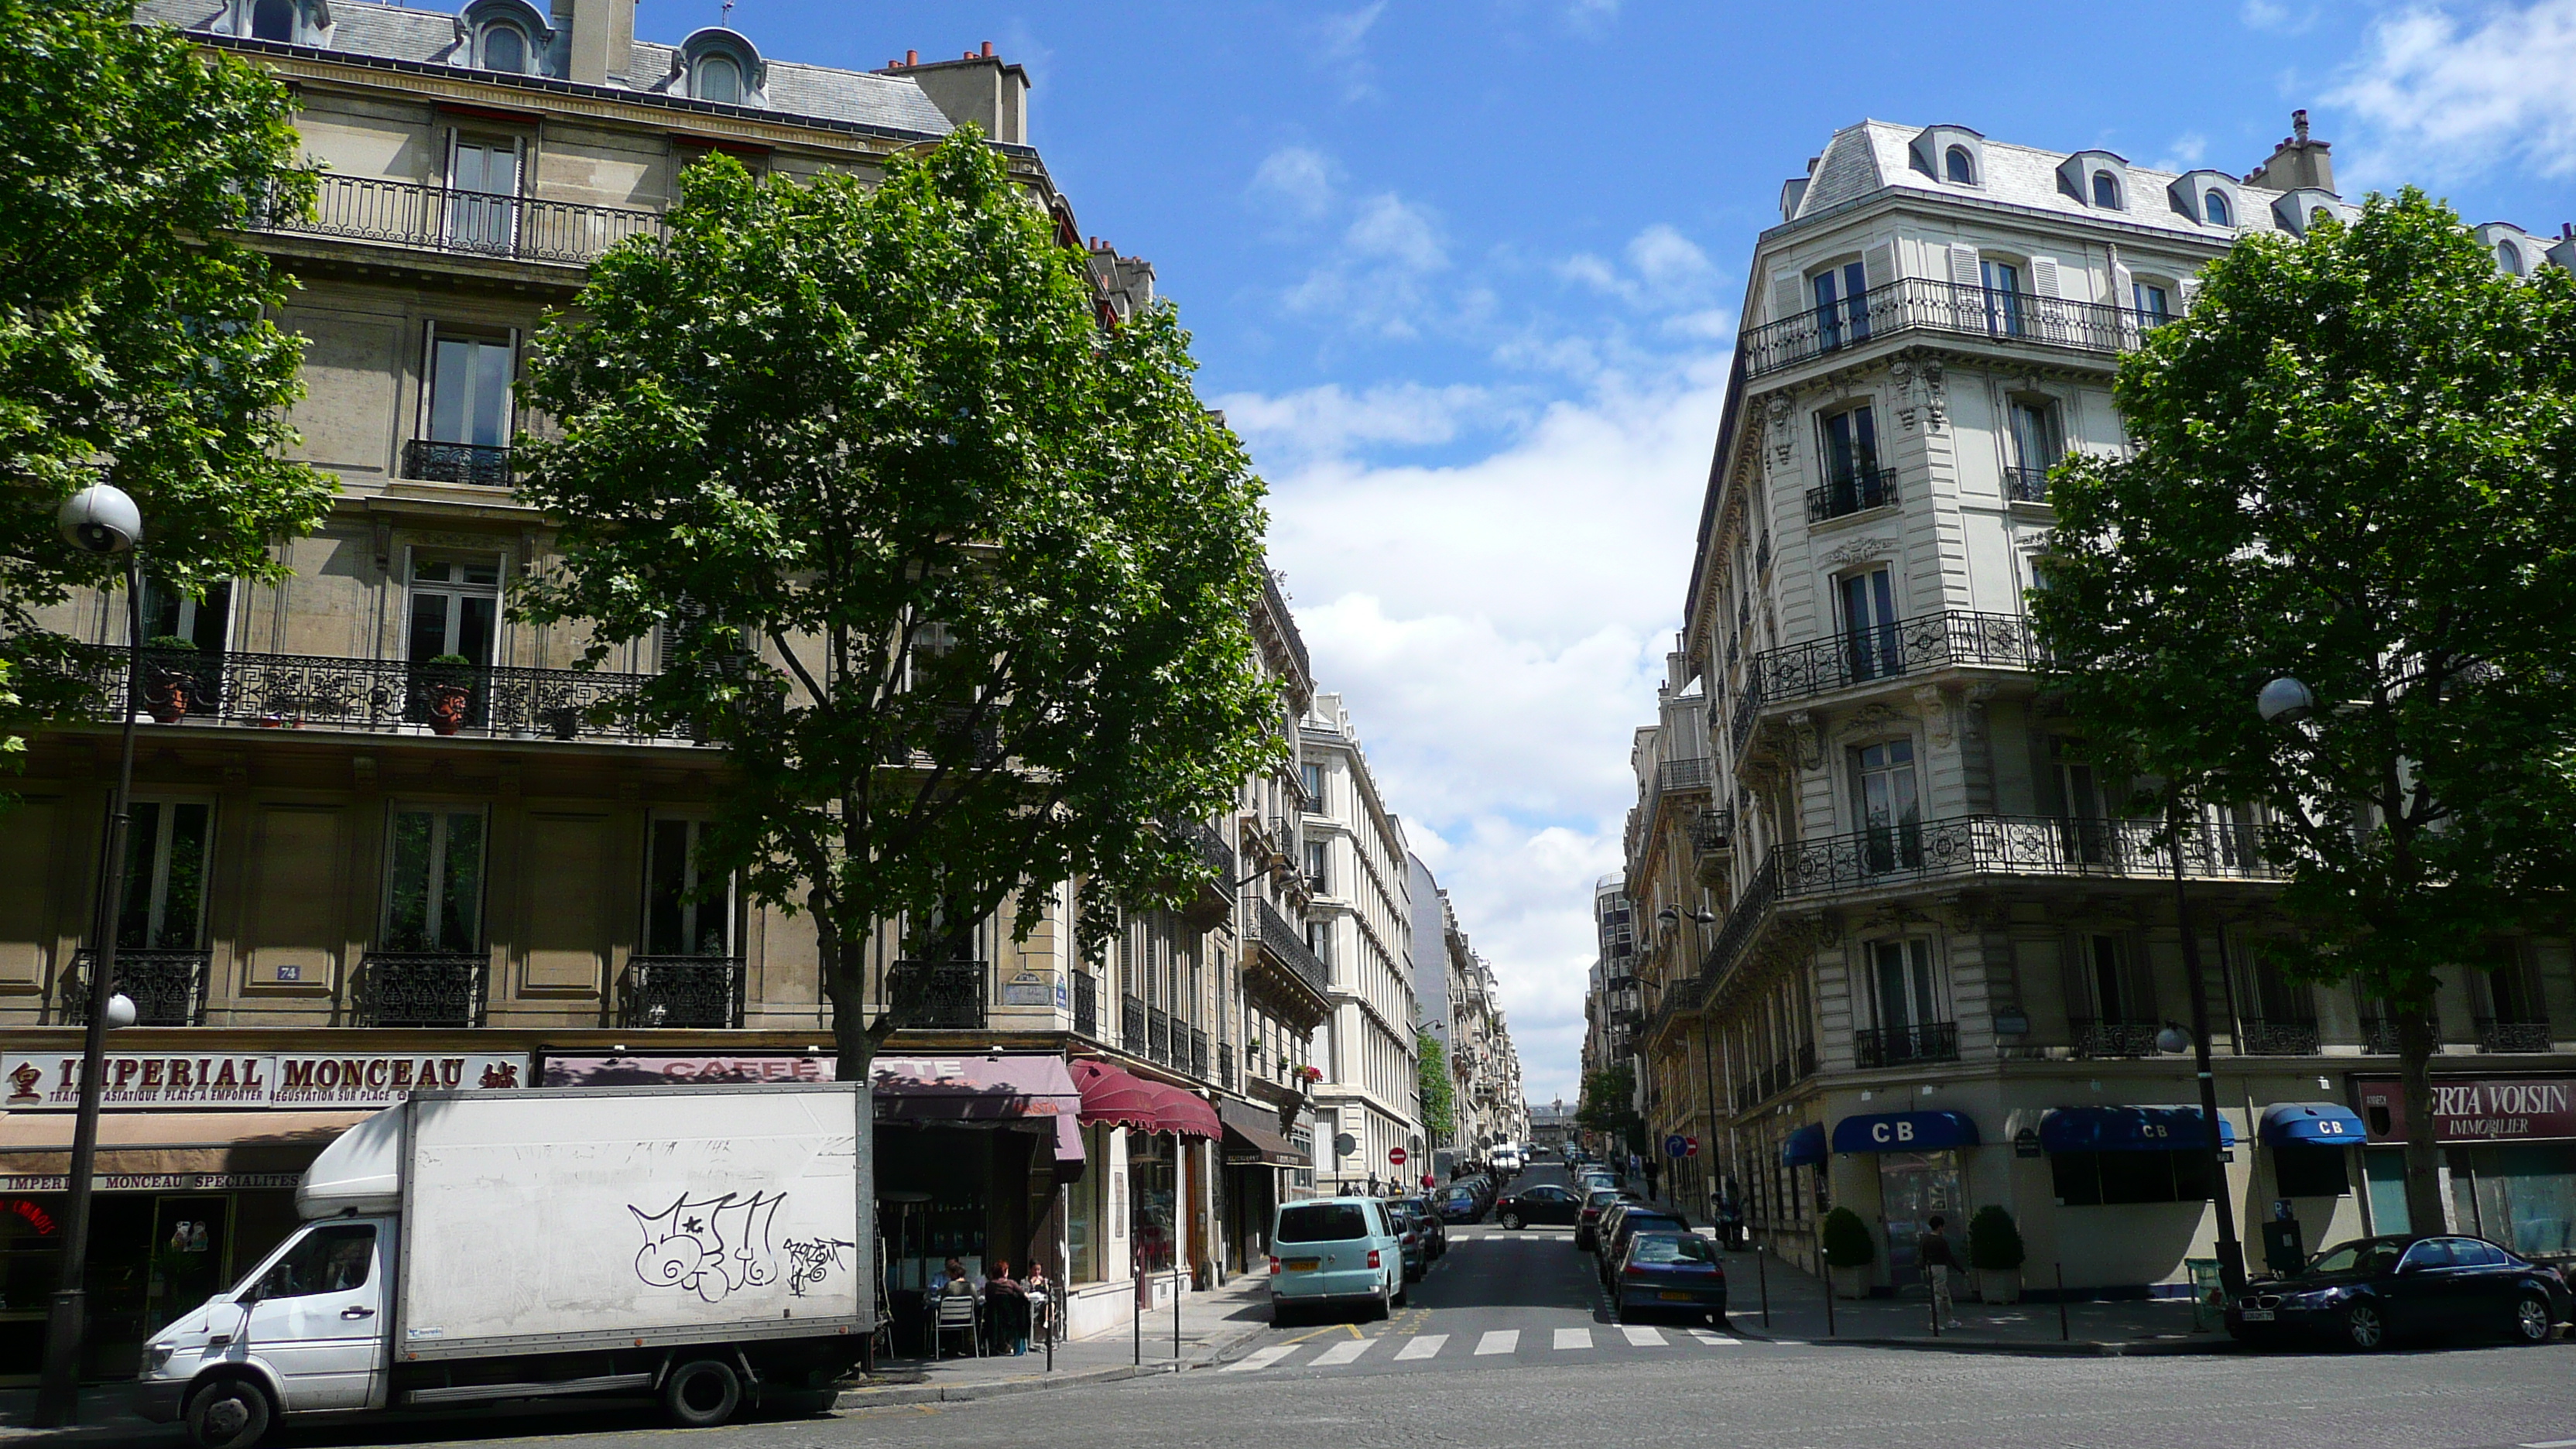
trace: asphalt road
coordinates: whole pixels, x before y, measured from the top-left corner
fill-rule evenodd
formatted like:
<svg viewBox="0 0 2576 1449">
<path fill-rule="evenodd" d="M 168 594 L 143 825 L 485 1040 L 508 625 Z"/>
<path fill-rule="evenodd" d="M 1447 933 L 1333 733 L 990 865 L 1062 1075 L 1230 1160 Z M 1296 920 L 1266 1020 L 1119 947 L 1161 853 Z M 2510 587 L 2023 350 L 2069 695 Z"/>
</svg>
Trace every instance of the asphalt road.
<svg viewBox="0 0 2576 1449">
<path fill-rule="evenodd" d="M 807 1449 L 881 1445 L 949 1449 L 1159 1449 L 1490 1444 L 1620 1449 L 1716 1445 L 1936 1449 L 2000 1446 L 2242 1446 L 2246 1449 L 2482 1449 L 2507 1445 L 2576 1449 L 2576 1345 L 2415 1352 L 2101 1359 L 2043 1359 L 1755 1342 L 1663 1326 L 1642 1342 L 1612 1320 L 1566 1230 L 1453 1229 L 1452 1249 L 1389 1324 L 1303 1324 L 1267 1331 L 1220 1368 L 963 1403 L 879 1409 L 845 1416 L 779 1417 L 696 1433 L 664 1429 L 645 1411 L 601 1404 L 552 1415 L 450 1420 L 402 1428 L 305 1428 L 278 1440 L 280 1449 L 363 1443 L 528 1444 L 594 1449 Z"/>
</svg>

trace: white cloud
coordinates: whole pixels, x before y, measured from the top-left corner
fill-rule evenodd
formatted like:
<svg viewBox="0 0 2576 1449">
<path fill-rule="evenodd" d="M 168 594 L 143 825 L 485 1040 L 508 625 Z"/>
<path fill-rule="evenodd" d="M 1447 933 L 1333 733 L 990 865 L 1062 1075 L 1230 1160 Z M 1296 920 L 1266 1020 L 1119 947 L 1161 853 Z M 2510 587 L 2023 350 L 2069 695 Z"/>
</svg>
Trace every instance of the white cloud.
<svg viewBox="0 0 2576 1449">
<path fill-rule="evenodd" d="M 2165 154 L 2149 164 L 2150 169 L 2174 173 L 2186 172 L 2199 167 L 2207 154 L 2208 143 L 2206 135 L 2191 131 L 2175 137 L 2169 145 Z"/>
<path fill-rule="evenodd" d="M 1656 223 L 1641 230 L 1623 249 L 1624 267 L 1590 253 L 1580 253 L 1556 265 L 1558 275 L 1587 289 L 1620 300 L 1635 308 L 1654 310 L 1690 307 L 1705 300 L 1720 277 L 1704 250 L 1668 224 Z"/>
<path fill-rule="evenodd" d="M 1335 204 L 1336 170 L 1328 156 L 1302 146 L 1285 146 L 1274 151 L 1262 161 L 1247 189 L 1247 196 L 1257 205 L 1297 220 L 1310 221 L 1320 218 Z"/>
<path fill-rule="evenodd" d="M 1334 383 L 1276 396 L 1241 393 L 1215 399 L 1232 427 L 1258 455 L 1298 468 L 1344 456 L 1367 445 L 1428 446 L 1453 442 L 1465 428 L 1491 426 L 1511 417 L 1502 394 L 1493 389 L 1468 385 L 1430 387 L 1410 382 L 1368 388 L 1355 394 Z"/>
<path fill-rule="evenodd" d="M 1586 400 L 1554 404 L 1490 455 L 1452 467 L 1376 466 L 1340 459 L 1273 467 L 1271 557 L 1287 580 L 1322 688 L 1343 692 L 1388 801 L 1449 892 L 1472 942 L 1495 965 L 1533 1100 L 1575 1096 L 1585 976 L 1595 950 L 1589 912 L 1593 880 L 1619 867 L 1621 828 L 1634 791 L 1627 763 L 1630 731 L 1650 717 L 1688 569 L 1696 518 L 1722 399 L 1722 358 L 1701 354 L 1643 386 L 1609 372 Z M 1394 388 L 1352 398 L 1308 394 L 1225 400 L 1229 416 L 1285 427 L 1302 418 L 1345 418 L 1349 427 L 1400 428 L 1449 406 L 1448 427 L 1494 398 Z M 1250 429 L 1256 461 L 1285 456 L 1286 444 Z"/>
<path fill-rule="evenodd" d="M 1357 55 L 1367 35 L 1386 8 L 1387 0 L 1377 2 L 1348 13 L 1328 14 L 1320 19 L 1317 26 L 1323 52 L 1328 59 L 1347 60 Z"/>
<path fill-rule="evenodd" d="M 2286 3 L 2286 0 L 2244 0 L 2240 10 L 2241 20 L 2248 28 L 2268 33 L 2289 36 L 2301 35 L 2312 29 L 2319 18 L 2319 10 L 2315 5 Z"/>
<path fill-rule="evenodd" d="M 1325 319 L 1341 329 L 1390 338 L 1418 337 L 1427 318 L 1449 315 L 1426 284 L 1427 278 L 1449 266 L 1436 213 L 1387 191 L 1364 199 L 1339 241 L 1303 279 L 1284 294 L 1283 303 L 1292 312 Z"/>
<path fill-rule="evenodd" d="M 1428 208 L 1408 203 L 1390 192 L 1365 199 L 1345 238 L 1352 252 L 1362 257 L 1386 260 L 1413 271 L 1430 271 L 1445 267 L 1448 258 L 1439 238 L 1437 222 Z"/>
<path fill-rule="evenodd" d="M 2576 106 L 2569 105 L 2569 78 L 2576 75 L 2576 0 L 2531 0 L 2527 3 L 2483 6 L 2462 15 L 2460 6 L 2419 3 L 2383 16 L 2372 24 L 2361 56 L 2326 99 L 2347 108 L 2364 128 L 2345 171 L 2359 185 L 2460 178 L 2508 161 L 2549 179 L 2576 176 Z"/>
</svg>

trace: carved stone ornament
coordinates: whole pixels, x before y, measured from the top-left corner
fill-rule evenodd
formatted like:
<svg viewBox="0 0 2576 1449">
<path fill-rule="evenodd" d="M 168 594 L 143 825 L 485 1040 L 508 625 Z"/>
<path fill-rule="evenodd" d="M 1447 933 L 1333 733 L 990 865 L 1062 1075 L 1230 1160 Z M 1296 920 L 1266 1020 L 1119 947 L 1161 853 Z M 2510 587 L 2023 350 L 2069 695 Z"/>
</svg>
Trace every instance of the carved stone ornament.
<svg viewBox="0 0 2576 1449">
<path fill-rule="evenodd" d="M 1942 430 L 1946 422 L 1947 406 L 1943 364 L 1936 359 L 1928 359 L 1922 364 L 1921 377 L 1922 396 L 1929 430 L 1936 433 Z"/>
<path fill-rule="evenodd" d="M 1793 436 L 1791 426 L 1795 411 L 1791 398 L 1784 394 L 1776 394 L 1767 400 L 1765 408 L 1771 431 L 1771 444 L 1776 464 L 1784 468 L 1791 462 L 1794 449 Z"/>
<path fill-rule="evenodd" d="M 1900 357 L 1889 363 L 1889 371 L 1896 388 L 1896 414 L 1904 431 L 1913 432 L 1918 424 L 1917 380 L 1915 366 L 1910 359 Z"/>
<path fill-rule="evenodd" d="M 1841 570 L 1875 559 L 1892 556 L 1898 551 L 1900 545 L 1893 539 L 1871 537 L 1851 539 L 1823 555 L 1823 560 L 1832 570 Z"/>
<path fill-rule="evenodd" d="M 1926 725 L 1927 736 L 1932 746 L 1946 748 L 1954 741 L 1953 710 L 1941 689 L 1931 684 L 1914 689 L 1913 696 Z"/>
<path fill-rule="evenodd" d="M 1791 747 L 1800 768 L 1807 770 L 1821 769 L 1823 763 L 1821 734 L 1816 719 L 1809 710 L 1797 710 L 1787 716 Z"/>
<path fill-rule="evenodd" d="M 1840 738 L 1853 739 L 1889 733 L 1910 722 L 1908 717 L 1882 702 L 1873 702 L 1858 707 L 1844 716 L 1837 734 Z"/>
</svg>

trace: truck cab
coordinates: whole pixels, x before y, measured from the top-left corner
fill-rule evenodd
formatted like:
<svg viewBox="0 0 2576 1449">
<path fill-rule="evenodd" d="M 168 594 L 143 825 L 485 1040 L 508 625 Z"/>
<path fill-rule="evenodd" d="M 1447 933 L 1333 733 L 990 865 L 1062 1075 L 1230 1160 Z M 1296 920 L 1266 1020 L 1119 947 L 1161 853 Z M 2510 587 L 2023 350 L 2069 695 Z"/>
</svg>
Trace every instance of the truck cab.
<svg viewBox="0 0 2576 1449">
<path fill-rule="evenodd" d="M 385 1407 L 389 1349 L 382 1329 L 397 1252 L 397 1218 L 349 1216 L 305 1225 L 226 1293 L 215 1296 L 161 1331 L 146 1348 L 137 1397 L 138 1412 L 154 1422 L 170 1422 L 187 1412 L 186 1390 L 210 1376 L 241 1377 L 265 1391 L 267 1405 L 245 1404 L 236 1394 L 206 1408 L 217 1422 L 189 1427 L 213 1442 L 228 1441 L 265 1412 L 298 1414 Z"/>
</svg>

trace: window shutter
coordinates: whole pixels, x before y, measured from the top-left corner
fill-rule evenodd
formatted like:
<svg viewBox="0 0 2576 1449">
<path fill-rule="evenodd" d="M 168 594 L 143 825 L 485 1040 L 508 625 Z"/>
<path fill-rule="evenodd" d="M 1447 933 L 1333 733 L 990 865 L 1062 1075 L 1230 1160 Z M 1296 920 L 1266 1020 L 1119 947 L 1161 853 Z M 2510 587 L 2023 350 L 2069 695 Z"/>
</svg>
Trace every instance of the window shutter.
<svg viewBox="0 0 2576 1449">
<path fill-rule="evenodd" d="M 1775 273 L 1773 278 L 1772 301 L 1772 320 L 1777 321 L 1791 317 L 1806 309 L 1805 280 L 1797 273 Z"/>
<path fill-rule="evenodd" d="M 2053 257 L 2033 256 L 2031 263 L 2033 289 L 2038 296 L 2054 298 L 2061 296 L 2058 263 Z"/>
<path fill-rule="evenodd" d="M 1975 246 L 1954 243 L 1949 247 L 1949 265 L 1951 281 L 1958 286 L 1970 288 L 1982 287 L 1982 275 L 1979 255 Z"/>
<path fill-rule="evenodd" d="M 2114 261 L 2111 271 L 2113 296 L 2108 300 L 2120 308 L 2133 308 L 2137 305 L 2133 272 L 2124 264 Z"/>
<path fill-rule="evenodd" d="M 2201 281 L 2196 276 L 2182 278 L 2179 283 L 2180 299 L 2182 309 L 2187 312 L 2194 303 L 2201 288 Z"/>
<path fill-rule="evenodd" d="M 1868 288 L 1875 289 L 1889 284 L 1895 277 L 1895 258 L 1893 242 L 1884 242 L 1866 249 L 1863 260 L 1865 283 Z"/>
</svg>

